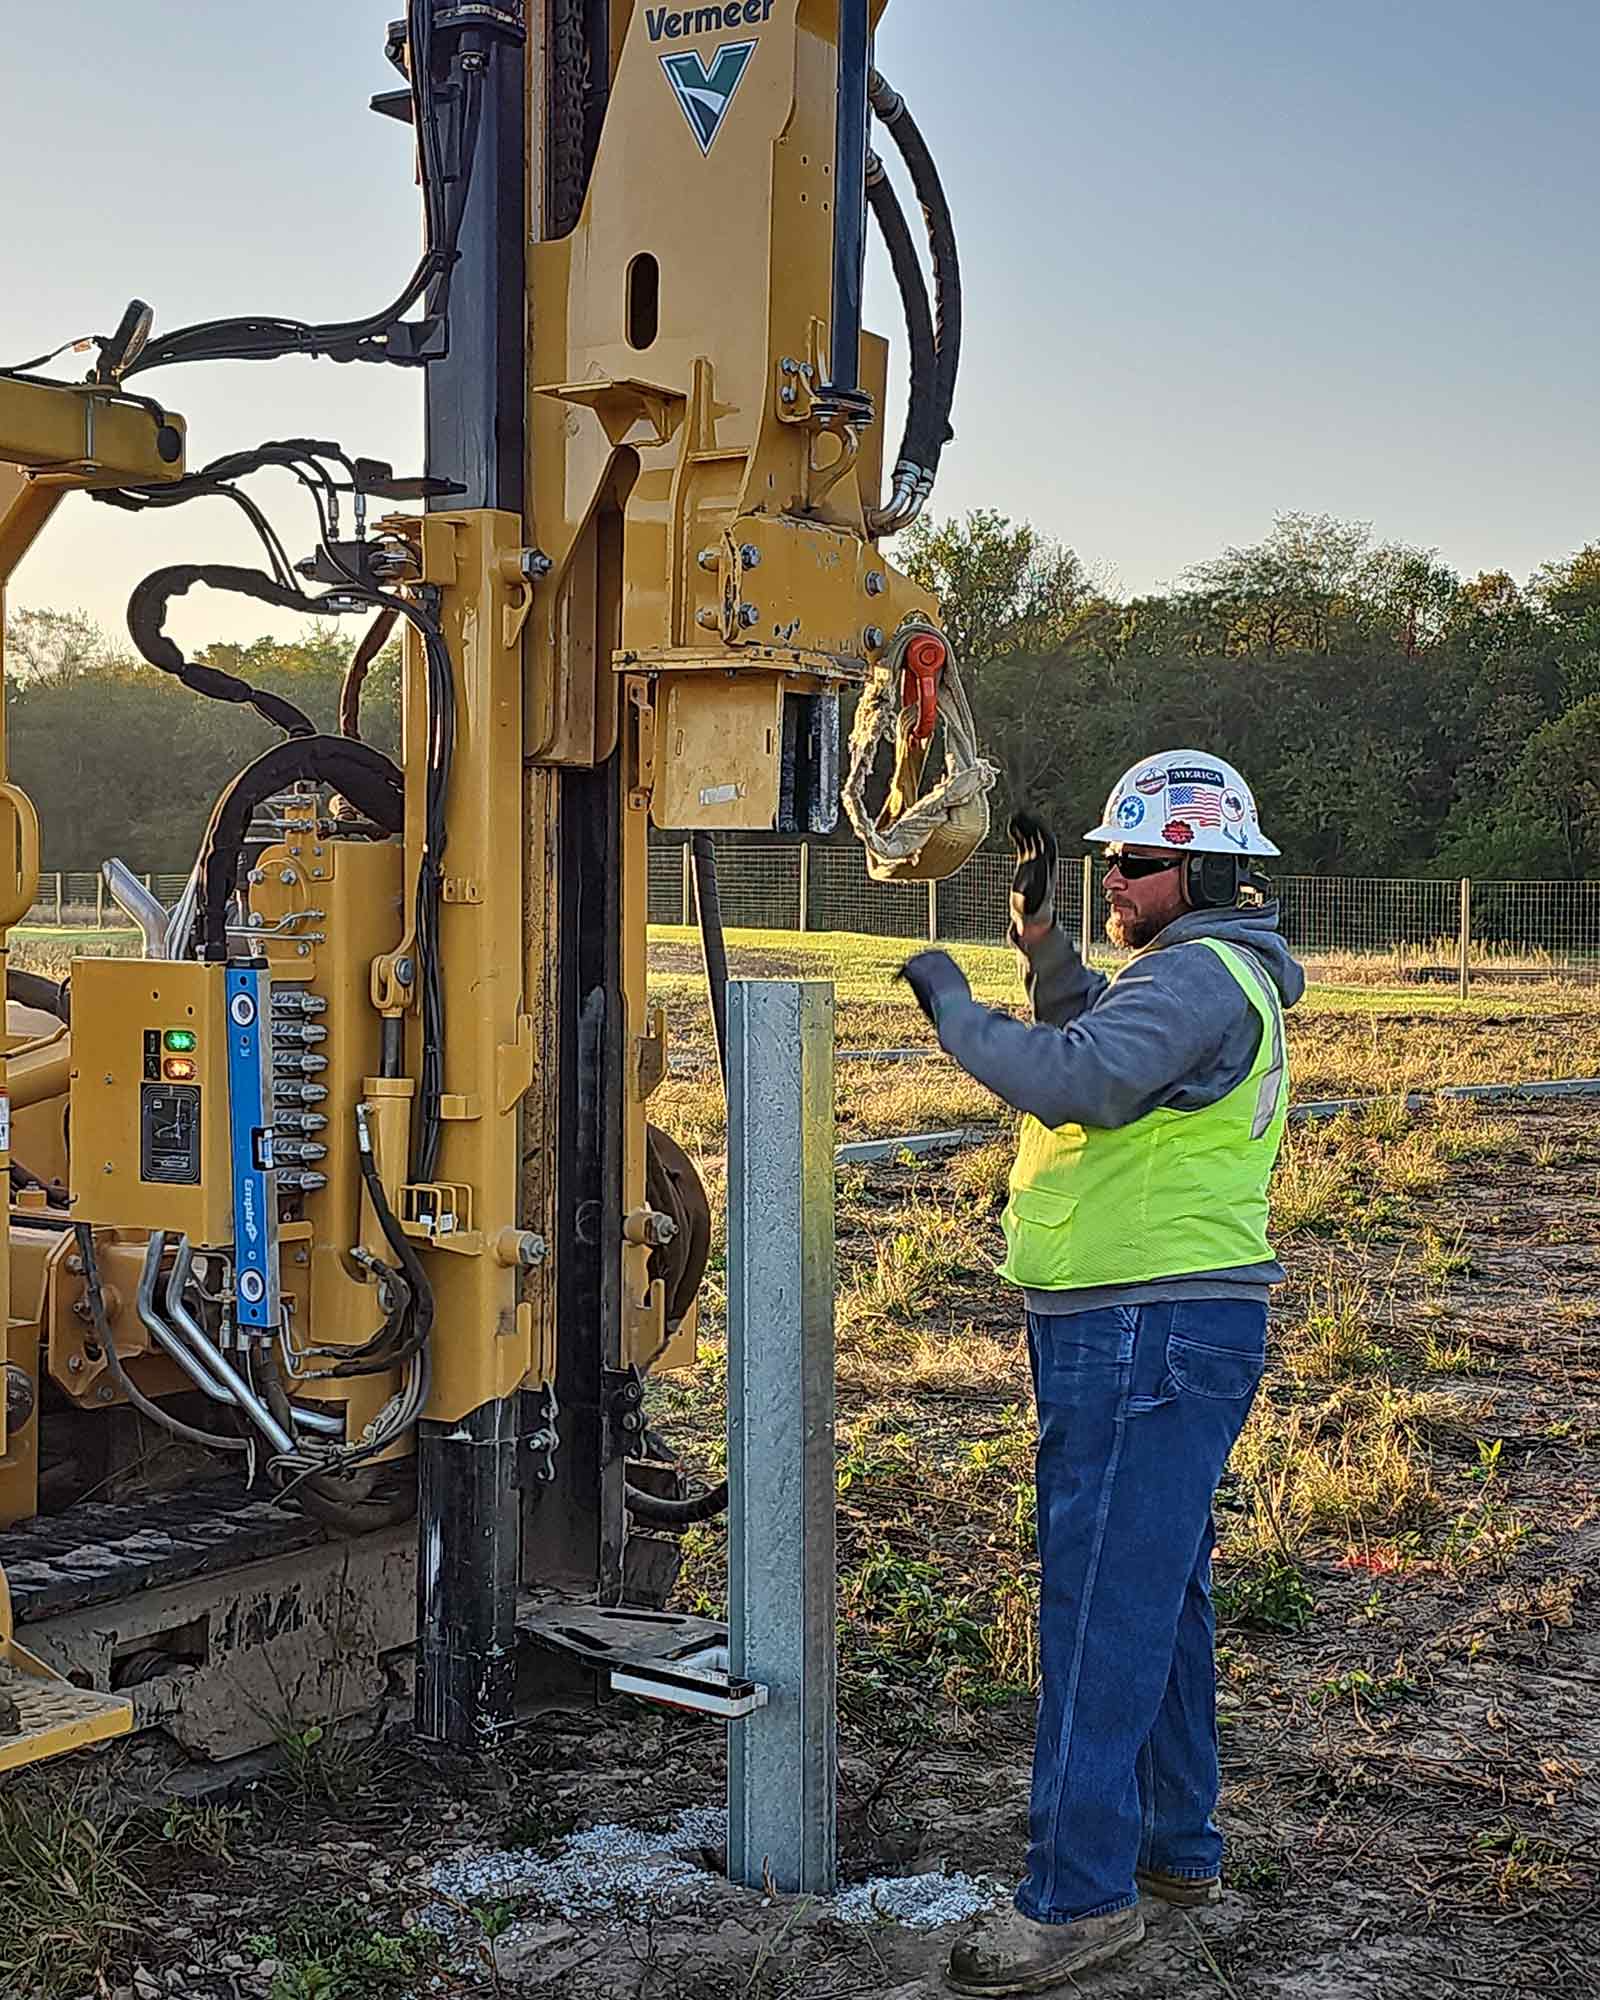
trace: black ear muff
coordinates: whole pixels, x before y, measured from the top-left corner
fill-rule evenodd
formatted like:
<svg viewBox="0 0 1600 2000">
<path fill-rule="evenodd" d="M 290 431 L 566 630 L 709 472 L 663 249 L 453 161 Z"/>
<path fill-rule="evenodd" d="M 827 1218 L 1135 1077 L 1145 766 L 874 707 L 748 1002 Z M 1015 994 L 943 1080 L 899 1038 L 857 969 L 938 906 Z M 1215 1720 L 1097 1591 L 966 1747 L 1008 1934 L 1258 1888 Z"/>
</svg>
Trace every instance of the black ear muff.
<svg viewBox="0 0 1600 2000">
<path fill-rule="evenodd" d="M 1229 908 L 1236 905 L 1246 872 L 1243 862 L 1231 855 L 1200 852 L 1187 855 L 1184 860 L 1184 879 L 1186 899 L 1190 908 L 1195 910 Z"/>
</svg>

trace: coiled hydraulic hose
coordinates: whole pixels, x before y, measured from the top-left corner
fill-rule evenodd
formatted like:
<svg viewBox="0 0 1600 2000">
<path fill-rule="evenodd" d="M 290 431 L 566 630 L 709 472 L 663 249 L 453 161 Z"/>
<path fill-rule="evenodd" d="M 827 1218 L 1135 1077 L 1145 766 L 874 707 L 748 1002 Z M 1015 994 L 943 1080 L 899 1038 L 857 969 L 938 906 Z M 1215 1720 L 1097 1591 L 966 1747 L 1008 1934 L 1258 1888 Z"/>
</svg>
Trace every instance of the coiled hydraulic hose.
<svg viewBox="0 0 1600 2000">
<path fill-rule="evenodd" d="M 880 513 L 888 517 L 917 492 L 926 468 L 936 461 L 938 447 L 931 428 L 934 413 L 937 372 L 937 346 L 926 280 L 906 214 L 880 157 L 870 154 L 867 172 L 867 201 L 884 240 L 905 311 L 910 359 L 910 389 L 904 432 L 894 475 L 894 497 Z"/>
<path fill-rule="evenodd" d="M 871 522 L 874 533 L 894 533 L 916 518 L 931 491 L 943 448 L 953 434 L 950 424 L 959 369 L 963 317 L 962 284 L 953 220 L 935 161 L 905 101 L 875 68 L 869 78 L 869 98 L 874 114 L 893 137 L 910 174 L 927 227 L 933 272 L 933 310 L 936 356 L 932 386 L 926 410 L 913 410 L 908 416 L 907 438 L 915 437 L 927 459 L 914 459 L 908 451 L 896 469 L 893 495 Z M 908 322 L 914 307 L 907 299 Z"/>
</svg>

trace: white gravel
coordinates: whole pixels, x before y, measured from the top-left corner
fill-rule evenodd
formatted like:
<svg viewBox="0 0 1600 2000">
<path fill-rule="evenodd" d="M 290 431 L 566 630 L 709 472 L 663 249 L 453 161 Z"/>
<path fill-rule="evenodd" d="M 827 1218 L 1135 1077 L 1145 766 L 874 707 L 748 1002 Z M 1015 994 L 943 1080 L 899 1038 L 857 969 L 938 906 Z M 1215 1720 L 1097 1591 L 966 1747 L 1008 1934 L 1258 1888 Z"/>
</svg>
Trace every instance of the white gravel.
<svg viewBox="0 0 1600 2000">
<path fill-rule="evenodd" d="M 553 1917 L 572 1921 L 690 1913 L 723 1884 L 700 1860 L 701 1849 L 720 1850 L 727 1840 L 727 1814 L 720 1809 L 700 1808 L 680 1812 L 663 1832 L 605 1823 L 567 1837 L 549 1854 L 531 1849 L 470 1852 L 432 1868 L 429 1884 L 440 1899 L 422 1912 L 422 1922 L 447 1935 L 471 1926 L 464 1907 L 515 1901 Z M 840 1921 L 859 1924 L 893 1921 L 912 1929 L 930 1929 L 969 1919 L 998 1905 L 1008 1893 L 998 1882 L 957 1873 L 932 1872 L 901 1878 L 877 1877 L 845 1889 L 825 1908 Z"/>
<path fill-rule="evenodd" d="M 700 1847 L 719 1847 L 726 1839 L 726 1812 L 704 1807 L 679 1813 L 667 1831 L 650 1832 L 618 1825 L 600 1825 L 567 1837 L 552 1856 L 531 1849 L 472 1853 L 434 1867 L 430 1884 L 443 1900 L 425 1911 L 422 1919 L 438 1930 L 454 1929 L 460 1913 L 450 1906 L 525 1899 L 553 1915 L 572 1919 L 630 1915 L 646 1907 L 658 1913 L 691 1906 L 713 1880 L 696 1858 Z"/>
<path fill-rule="evenodd" d="M 931 1929 L 972 1918 L 997 1906 L 1009 1894 L 999 1883 L 958 1873 L 931 1872 L 903 1878 L 876 1877 L 844 1889 L 835 1900 L 834 1913 L 841 1921 L 862 1924 L 888 1920 L 913 1929 Z"/>
</svg>

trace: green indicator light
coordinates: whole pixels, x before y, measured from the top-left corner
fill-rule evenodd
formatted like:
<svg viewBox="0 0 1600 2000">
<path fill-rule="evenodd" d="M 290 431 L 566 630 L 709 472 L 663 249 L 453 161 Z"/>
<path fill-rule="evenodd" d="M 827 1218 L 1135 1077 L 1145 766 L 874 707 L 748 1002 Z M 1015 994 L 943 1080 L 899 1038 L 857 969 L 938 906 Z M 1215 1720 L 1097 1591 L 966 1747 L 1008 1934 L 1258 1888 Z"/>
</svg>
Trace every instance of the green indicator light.
<svg viewBox="0 0 1600 2000">
<path fill-rule="evenodd" d="M 197 1036 L 192 1030 L 171 1030 L 164 1032 L 163 1045 L 167 1052 L 184 1053 L 193 1051 L 197 1045 Z"/>
</svg>

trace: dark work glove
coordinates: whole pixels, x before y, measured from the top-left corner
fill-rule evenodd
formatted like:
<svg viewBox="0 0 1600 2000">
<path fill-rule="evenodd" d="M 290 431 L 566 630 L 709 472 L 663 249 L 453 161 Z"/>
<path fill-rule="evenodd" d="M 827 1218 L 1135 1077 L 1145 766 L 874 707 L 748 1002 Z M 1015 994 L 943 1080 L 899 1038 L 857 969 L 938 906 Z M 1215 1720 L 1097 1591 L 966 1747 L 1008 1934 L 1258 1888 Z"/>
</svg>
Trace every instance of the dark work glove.
<svg viewBox="0 0 1600 2000">
<path fill-rule="evenodd" d="M 957 999 L 970 999 L 970 986 L 964 974 L 946 952 L 930 950 L 915 955 L 904 963 L 896 977 L 909 985 L 920 1008 L 930 1023 L 937 1028 L 939 1008 Z"/>
<path fill-rule="evenodd" d="M 1019 930 L 1025 925 L 1052 924 L 1054 920 L 1054 898 L 1058 858 L 1057 840 L 1050 828 L 1033 814 L 1021 810 L 1012 817 L 1009 827 L 1016 863 L 1011 894 L 1013 926 Z"/>
</svg>

